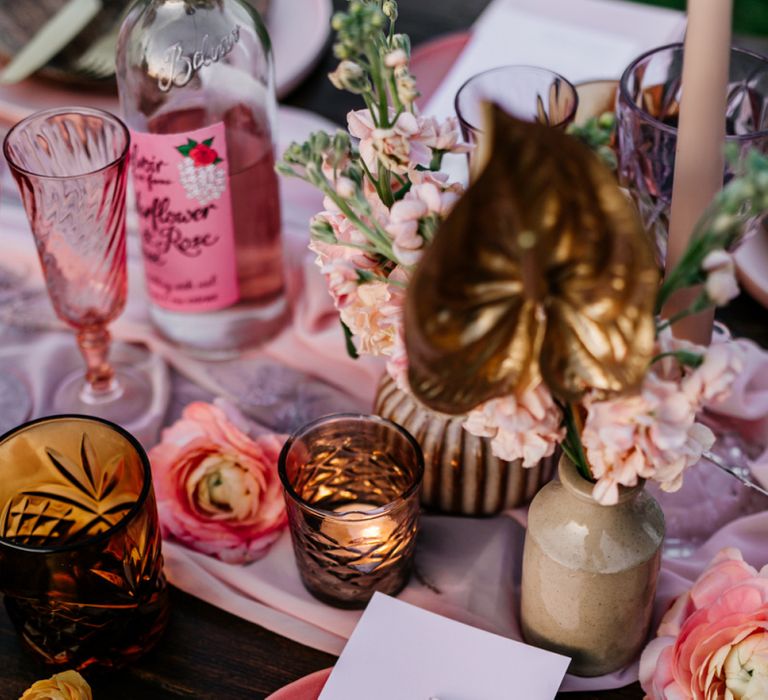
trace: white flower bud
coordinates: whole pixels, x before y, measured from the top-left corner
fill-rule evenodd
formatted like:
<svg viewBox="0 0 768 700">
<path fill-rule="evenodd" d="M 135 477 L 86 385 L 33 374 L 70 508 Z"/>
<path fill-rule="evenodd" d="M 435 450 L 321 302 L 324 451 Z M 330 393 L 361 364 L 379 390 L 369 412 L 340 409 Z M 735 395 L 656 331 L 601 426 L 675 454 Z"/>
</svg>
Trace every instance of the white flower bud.
<svg viewBox="0 0 768 700">
<path fill-rule="evenodd" d="M 390 68 L 396 68 L 407 65 L 408 61 L 408 56 L 405 50 L 401 49 L 396 49 L 386 55 L 384 61 L 386 66 Z"/>
</svg>

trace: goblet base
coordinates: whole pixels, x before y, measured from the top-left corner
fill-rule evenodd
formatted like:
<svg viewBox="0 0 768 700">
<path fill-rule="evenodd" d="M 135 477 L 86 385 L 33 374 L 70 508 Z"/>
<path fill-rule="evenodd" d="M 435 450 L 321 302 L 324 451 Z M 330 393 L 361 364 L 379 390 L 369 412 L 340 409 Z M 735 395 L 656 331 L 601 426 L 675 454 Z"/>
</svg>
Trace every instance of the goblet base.
<svg viewBox="0 0 768 700">
<path fill-rule="evenodd" d="M 135 421 L 149 410 L 152 400 L 152 388 L 149 377 L 142 372 L 127 366 L 115 365 L 112 385 L 108 390 L 98 393 L 93 392 L 85 380 L 82 370 L 74 372 L 66 377 L 58 387 L 53 398 L 53 408 L 58 413 L 73 413 L 89 415 L 105 419 L 126 426 Z"/>
<path fill-rule="evenodd" d="M 4 370 L 0 370 L 0 435 L 4 434 L 27 420 L 30 416 L 32 408 L 32 402 L 29 390 L 21 380 Z"/>
</svg>

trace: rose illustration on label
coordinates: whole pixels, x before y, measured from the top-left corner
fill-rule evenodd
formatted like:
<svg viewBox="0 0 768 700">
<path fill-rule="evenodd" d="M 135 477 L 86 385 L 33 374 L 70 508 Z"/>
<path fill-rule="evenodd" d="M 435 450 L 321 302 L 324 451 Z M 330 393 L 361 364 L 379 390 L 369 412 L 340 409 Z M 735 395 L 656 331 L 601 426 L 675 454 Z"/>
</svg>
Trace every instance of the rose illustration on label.
<svg viewBox="0 0 768 700">
<path fill-rule="evenodd" d="M 212 147 L 214 138 L 212 137 L 199 142 L 189 138 L 185 144 L 175 148 L 183 157 L 182 162 L 178 164 L 180 179 L 188 198 L 196 201 L 203 206 L 220 198 L 226 189 L 227 183 L 227 175 L 226 168 L 218 166 L 224 161 Z"/>
</svg>

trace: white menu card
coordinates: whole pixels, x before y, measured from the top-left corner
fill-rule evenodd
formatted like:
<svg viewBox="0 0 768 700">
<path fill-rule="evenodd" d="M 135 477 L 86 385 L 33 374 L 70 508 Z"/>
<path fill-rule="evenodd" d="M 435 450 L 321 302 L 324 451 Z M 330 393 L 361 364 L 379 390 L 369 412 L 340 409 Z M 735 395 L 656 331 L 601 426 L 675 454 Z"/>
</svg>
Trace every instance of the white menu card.
<svg viewBox="0 0 768 700">
<path fill-rule="evenodd" d="M 468 78 L 482 71 L 499 66 L 515 64 L 540 66 L 558 72 L 572 82 L 600 79 L 618 79 L 626 66 L 643 52 L 657 46 L 682 39 L 685 26 L 685 15 L 681 12 L 619 0 L 493 0 L 472 28 L 472 38 L 424 110 L 425 114 L 441 118 L 454 115 L 454 99 L 457 91 Z"/>
<path fill-rule="evenodd" d="M 553 700 L 570 662 L 569 658 L 498 636 L 426 611 L 393 598 L 377 593 L 370 602 L 348 642 L 318 700 L 508 700 L 515 697 L 530 700 Z"/>
</svg>

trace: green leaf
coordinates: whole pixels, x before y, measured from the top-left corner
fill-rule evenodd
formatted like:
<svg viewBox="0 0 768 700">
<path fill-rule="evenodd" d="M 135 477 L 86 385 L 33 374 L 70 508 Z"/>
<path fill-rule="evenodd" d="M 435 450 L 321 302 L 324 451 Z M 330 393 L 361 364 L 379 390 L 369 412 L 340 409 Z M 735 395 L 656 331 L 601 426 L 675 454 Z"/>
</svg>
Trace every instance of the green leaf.
<svg viewBox="0 0 768 700">
<path fill-rule="evenodd" d="M 224 161 L 223 160 L 223 159 L 219 157 L 217 157 L 213 162 L 214 165 L 219 163 Z"/>
<path fill-rule="evenodd" d="M 346 324 L 340 319 L 340 322 L 344 333 L 346 345 L 347 352 L 350 357 L 355 360 L 359 358 L 359 355 L 354 344 L 353 340 L 353 336 L 352 332 Z"/>
<path fill-rule="evenodd" d="M 576 466 L 580 474 L 586 479 L 590 481 L 594 481 L 588 463 L 571 405 L 566 404 L 562 406 L 566 425 L 566 439 L 563 443 L 563 447 L 566 453 Z"/>
<path fill-rule="evenodd" d="M 188 157 L 191 150 L 199 144 L 192 139 L 188 139 L 187 143 L 181 146 L 175 147 L 183 156 Z"/>
<path fill-rule="evenodd" d="M 203 140 L 202 143 L 207 146 L 210 147 L 212 146 L 214 139 L 214 137 L 210 137 L 210 138 Z"/>
</svg>

